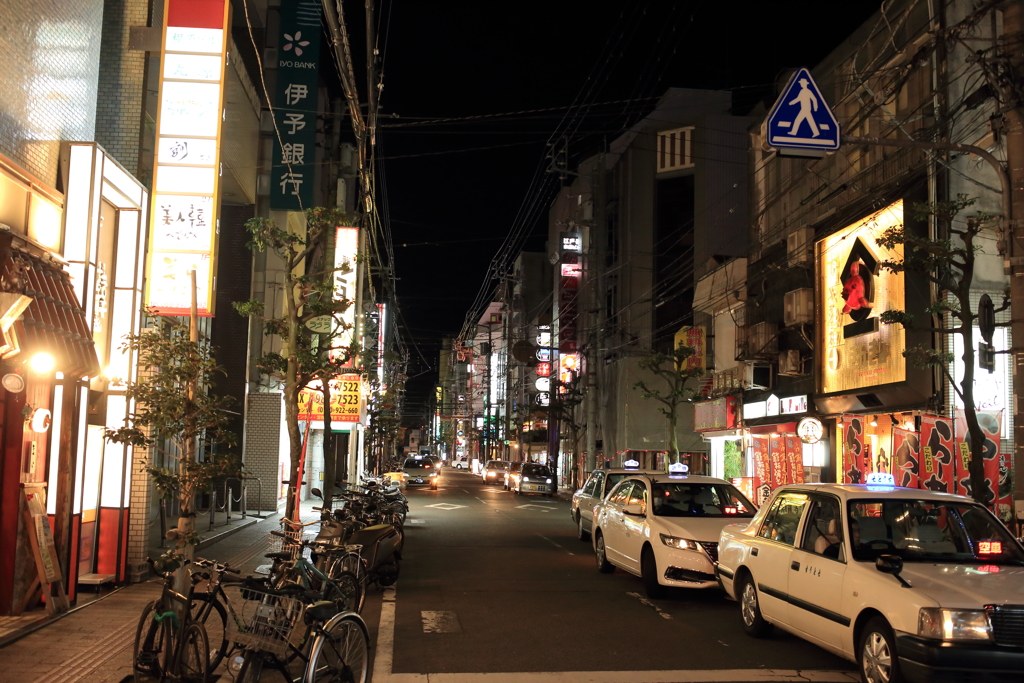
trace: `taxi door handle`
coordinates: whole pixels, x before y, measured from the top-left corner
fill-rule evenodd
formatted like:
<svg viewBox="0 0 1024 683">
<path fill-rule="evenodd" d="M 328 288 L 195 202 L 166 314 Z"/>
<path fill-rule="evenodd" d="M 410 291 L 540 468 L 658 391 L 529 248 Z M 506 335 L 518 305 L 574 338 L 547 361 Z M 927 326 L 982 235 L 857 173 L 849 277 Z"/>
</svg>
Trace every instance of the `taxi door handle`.
<svg viewBox="0 0 1024 683">
<path fill-rule="evenodd" d="M 756 556 L 758 555 L 759 550 L 757 547 L 753 547 L 751 550 L 751 555 Z"/>
<path fill-rule="evenodd" d="M 800 563 L 798 561 L 795 561 L 791 562 L 791 569 L 795 571 L 799 571 L 800 567 Z"/>
</svg>

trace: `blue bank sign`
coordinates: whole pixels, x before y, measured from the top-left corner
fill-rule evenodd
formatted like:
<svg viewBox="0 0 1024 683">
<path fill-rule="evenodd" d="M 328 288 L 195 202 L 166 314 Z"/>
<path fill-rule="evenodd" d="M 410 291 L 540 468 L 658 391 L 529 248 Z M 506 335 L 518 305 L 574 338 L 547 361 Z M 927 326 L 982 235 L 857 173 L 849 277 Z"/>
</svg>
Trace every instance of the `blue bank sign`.
<svg viewBox="0 0 1024 683">
<path fill-rule="evenodd" d="M 840 147 L 840 129 L 837 121 L 816 83 L 806 68 L 801 68 L 794 73 L 766 119 L 766 139 L 769 146 L 780 149 L 835 151 Z"/>
</svg>

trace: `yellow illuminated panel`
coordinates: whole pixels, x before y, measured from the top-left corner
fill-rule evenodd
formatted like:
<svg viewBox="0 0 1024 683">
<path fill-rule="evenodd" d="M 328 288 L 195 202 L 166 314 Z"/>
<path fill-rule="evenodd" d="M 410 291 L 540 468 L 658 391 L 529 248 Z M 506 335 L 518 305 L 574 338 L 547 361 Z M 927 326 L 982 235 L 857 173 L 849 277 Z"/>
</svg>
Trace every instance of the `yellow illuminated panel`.
<svg viewBox="0 0 1024 683">
<path fill-rule="evenodd" d="M 224 103 L 224 76 L 228 35 L 230 4 L 225 0 L 166 0 L 164 34 L 160 73 L 156 147 L 146 299 L 147 305 L 164 315 L 188 315 L 191 303 L 190 269 L 196 269 L 198 311 L 200 315 L 213 315 L 219 198 L 219 155 Z"/>
<path fill-rule="evenodd" d="M 905 333 L 901 325 L 882 325 L 877 317 L 886 310 L 905 310 L 904 274 L 882 269 L 879 264 L 886 261 L 903 261 L 902 244 L 889 251 L 875 242 L 886 230 L 903 224 L 903 204 L 901 200 L 817 242 L 815 246 L 816 270 L 819 283 L 817 296 L 823 352 L 818 355 L 820 366 L 820 392 L 827 394 L 904 381 L 906 377 L 906 365 L 902 354 L 905 349 Z"/>
</svg>

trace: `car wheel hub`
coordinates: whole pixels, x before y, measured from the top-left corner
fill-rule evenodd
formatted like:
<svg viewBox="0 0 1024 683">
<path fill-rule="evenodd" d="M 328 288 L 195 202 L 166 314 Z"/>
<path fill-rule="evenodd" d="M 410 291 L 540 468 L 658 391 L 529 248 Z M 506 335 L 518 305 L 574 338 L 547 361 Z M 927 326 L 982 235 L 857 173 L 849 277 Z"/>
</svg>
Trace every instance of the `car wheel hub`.
<svg viewBox="0 0 1024 683">
<path fill-rule="evenodd" d="M 891 656 L 888 645 L 884 637 L 876 632 L 872 632 L 867 637 L 864 644 L 862 656 L 862 665 L 865 677 L 871 683 L 888 683 L 890 679 L 891 665 Z"/>
<path fill-rule="evenodd" d="M 744 622 L 747 626 L 751 626 L 755 621 L 757 606 L 757 600 L 755 588 L 751 582 L 745 584 L 742 596 L 741 609 Z"/>
</svg>

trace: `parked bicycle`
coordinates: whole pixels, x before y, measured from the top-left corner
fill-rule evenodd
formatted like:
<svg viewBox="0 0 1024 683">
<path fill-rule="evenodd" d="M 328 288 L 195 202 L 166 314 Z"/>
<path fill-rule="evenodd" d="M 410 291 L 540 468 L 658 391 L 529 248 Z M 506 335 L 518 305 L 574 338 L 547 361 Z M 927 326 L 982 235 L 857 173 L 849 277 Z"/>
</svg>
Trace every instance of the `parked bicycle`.
<svg viewBox="0 0 1024 683">
<path fill-rule="evenodd" d="M 139 621 L 133 651 L 133 676 L 136 683 L 149 683 L 156 680 L 162 683 L 206 683 L 210 669 L 208 640 L 206 632 L 202 625 L 193 619 L 193 590 L 200 577 L 192 574 L 187 595 L 182 595 L 174 590 L 175 577 L 173 572 L 158 572 L 152 559 L 146 558 L 149 564 L 163 580 L 163 588 L 160 598 L 147 604 Z"/>
</svg>

